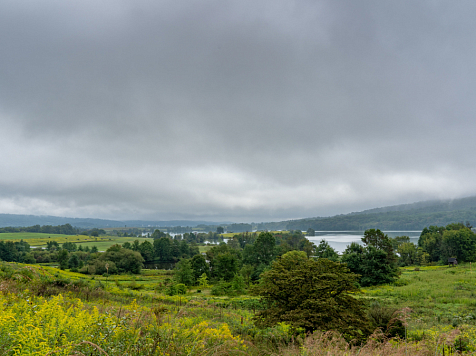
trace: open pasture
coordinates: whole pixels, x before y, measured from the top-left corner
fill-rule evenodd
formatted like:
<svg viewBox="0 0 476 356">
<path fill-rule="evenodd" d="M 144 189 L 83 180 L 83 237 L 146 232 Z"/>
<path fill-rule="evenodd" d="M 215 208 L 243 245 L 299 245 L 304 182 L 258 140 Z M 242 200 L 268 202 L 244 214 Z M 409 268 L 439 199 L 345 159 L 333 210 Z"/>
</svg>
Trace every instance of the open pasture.
<svg viewBox="0 0 476 356">
<path fill-rule="evenodd" d="M 137 240 L 141 243 L 146 240 L 153 243 L 153 239 L 148 238 L 128 237 L 106 236 L 101 236 L 96 239 L 98 240 L 87 241 L 80 244 L 84 247 L 87 246 L 91 247 L 96 246 L 99 251 L 105 251 L 110 247 L 116 244 L 121 244 L 128 242 L 132 243 L 133 241 Z"/>
<path fill-rule="evenodd" d="M 98 276 L 83 275 L 54 268 L 13 264 L 4 265 L 0 264 L 0 279 L 4 279 L 3 287 L 16 294 L 0 295 L 0 300 L 10 298 L 6 308 L 0 316 L 0 329 L 8 330 L 11 335 L 19 335 L 23 338 L 2 340 L 11 347 L 20 341 L 24 349 L 35 350 L 41 345 L 43 354 L 69 350 L 69 354 L 99 354 L 97 346 L 107 355 L 208 355 L 212 356 L 237 354 L 261 355 L 316 356 L 324 354 L 357 356 L 394 355 L 456 355 L 460 349 L 465 354 L 473 354 L 476 350 L 476 327 L 474 321 L 466 319 L 458 325 L 444 318 L 434 317 L 456 302 L 456 307 L 451 314 L 474 310 L 471 303 L 459 302 L 460 298 L 471 298 L 471 290 L 476 280 L 467 266 L 450 269 L 445 267 L 424 267 L 419 271 L 404 268 L 399 285 L 366 288 L 360 296 L 370 304 L 378 302 L 387 306 L 410 307 L 414 310 L 409 314 L 408 339 L 379 343 L 371 341 L 367 345 L 348 344 L 337 336 L 319 333 L 300 344 L 294 341 L 304 338 L 304 334 L 294 339 L 293 332 L 287 325 L 280 324 L 273 328 L 257 329 L 252 322 L 253 311 L 257 304 L 256 297 L 245 296 L 234 298 L 212 296 L 192 290 L 184 296 L 164 296 L 161 285 L 173 275 L 169 270 L 143 270 L 140 275 Z M 60 327 L 68 332 L 68 340 L 53 337 L 45 338 L 42 334 L 50 329 L 42 327 L 46 319 L 36 315 L 51 315 L 52 320 L 70 320 Z M 432 308 L 420 309 L 422 295 L 427 293 L 434 299 Z M 28 329 L 13 320 L 28 318 Z M 44 299 L 37 298 L 36 295 L 52 296 Z M 86 334 L 83 329 L 85 324 L 90 325 Z M 48 343 L 37 342 L 42 339 L 52 341 Z M 52 310 L 47 314 L 37 311 Z M 64 297 L 55 297 L 61 291 Z M 25 285 L 18 284 L 25 279 Z M 453 297 L 452 290 L 458 291 Z M 434 319 L 433 324 L 427 322 Z"/>
<path fill-rule="evenodd" d="M 0 233 L 0 240 L 7 241 L 18 241 L 23 240 L 32 246 L 45 247 L 48 242 L 55 241 L 60 244 L 67 242 L 73 242 L 79 245 L 80 244 L 84 247 L 88 246 L 91 247 L 96 246 L 100 251 L 104 251 L 111 246 L 115 244 L 122 244 L 126 242 L 132 243 L 135 240 L 142 242 L 146 240 L 153 242 L 153 240 L 145 238 L 127 237 L 107 236 L 92 237 L 84 235 L 71 235 L 53 234 L 39 233 L 19 232 L 17 233 Z"/>
<path fill-rule="evenodd" d="M 454 267 L 443 266 L 413 267 L 401 268 L 402 273 L 399 280 L 393 285 L 388 285 L 364 288 L 360 297 L 371 303 L 379 303 L 385 306 L 392 306 L 399 309 L 410 308 L 409 325 L 410 330 L 422 330 L 445 325 L 456 326 L 467 323 L 476 324 L 476 272 L 470 268 L 470 263 Z"/>
<path fill-rule="evenodd" d="M 46 246 L 47 242 L 51 241 L 55 241 L 59 243 L 69 242 L 82 243 L 88 241 L 94 241 L 94 237 L 90 237 L 85 235 L 71 235 L 55 234 L 39 233 L 21 232 L 16 233 L 0 233 L 0 240 L 7 241 L 17 241 L 22 240 L 28 243 L 32 246 Z"/>
</svg>

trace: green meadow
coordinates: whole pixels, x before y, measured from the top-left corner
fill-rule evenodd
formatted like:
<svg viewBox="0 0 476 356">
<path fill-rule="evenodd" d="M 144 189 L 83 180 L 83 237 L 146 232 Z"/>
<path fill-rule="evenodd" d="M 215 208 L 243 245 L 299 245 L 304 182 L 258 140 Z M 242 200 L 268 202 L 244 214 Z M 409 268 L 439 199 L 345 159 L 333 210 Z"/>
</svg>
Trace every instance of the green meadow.
<svg viewBox="0 0 476 356">
<path fill-rule="evenodd" d="M 402 268 L 400 279 L 393 285 L 386 285 L 362 289 L 361 298 L 366 299 L 369 303 L 376 302 L 386 305 L 390 305 L 399 309 L 410 308 L 409 320 L 410 328 L 423 330 L 432 327 L 446 325 L 457 326 L 469 322 L 476 323 L 476 273 L 469 263 L 455 267 L 441 266 L 413 267 Z"/>
<path fill-rule="evenodd" d="M 44 266 L 0 262 L 0 319 L 0 355 L 7 355 L 69 355 L 73 354 L 104 355 L 222 355 L 347 355 L 351 356 L 388 355 L 439 355 L 474 354 L 476 350 L 476 274 L 467 264 L 455 267 L 433 266 L 401 269 L 401 277 L 396 284 L 362 289 L 357 296 L 371 308 L 377 305 L 402 311 L 394 316 L 406 325 L 406 339 L 386 340 L 377 336 L 363 345 L 348 343 L 334 333 L 298 334 L 284 324 L 264 329 L 255 328 L 253 321 L 254 311 L 261 306 L 257 297 L 246 295 L 235 297 L 218 297 L 210 295 L 211 286 L 189 289 L 185 295 L 167 296 L 164 292 L 173 277 L 173 271 L 157 270 L 144 270 L 138 275 L 91 276 Z M 23 323 L 14 322 L 21 319 Z"/>
<path fill-rule="evenodd" d="M 88 246 L 91 247 L 96 246 L 99 251 L 104 251 L 111 246 L 115 244 L 122 244 L 126 242 L 132 242 L 135 240 L 142 242 L 149 239 L 145 238 L 127 237 L 107 236 L 92 237 L 84 235 L 71 235 L 51 234 L 39 233 L 20 232 L 16 233 L 0 233 L 0 240 L 7 241 L 17 241 L 22 240 L 26 242 L 31 246 L 45 247 L 48 241 L 55 241 L 61 244 L 68 242 L 73 242 L 84 247 Z"/>
</svg>

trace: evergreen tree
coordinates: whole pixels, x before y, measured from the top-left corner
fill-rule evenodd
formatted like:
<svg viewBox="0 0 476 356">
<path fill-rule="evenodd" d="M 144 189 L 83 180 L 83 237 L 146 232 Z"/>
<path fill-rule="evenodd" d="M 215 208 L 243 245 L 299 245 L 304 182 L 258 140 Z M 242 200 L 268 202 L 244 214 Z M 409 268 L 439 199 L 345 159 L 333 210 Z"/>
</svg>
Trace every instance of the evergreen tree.
<svg viewBox="0 0 476 356">
<path fill-rule="evenodd" d="M 58 253 L 57 260 L 59 264 L 59 268 L 63 270 L 67 268 L 68 268 L 68 252 L 66 249 L 62 249 L 58 251 Z"/>
<path fill-rule="evenodd" d="M 194 283 L 194 279 L 193 270 L 189 259 L 181 259 L 176 265 L 174 269 L 174 278 L 177 283 L 181 283 L 187 286 L 192 286 Z"/>
<path fill-rule="evenodd" d="M 257 325 L 261 327 L 272 326 L 284 321 L 294 327 L 302 327 L 308 332 L 334 330 L 339 331 L 347 340 L 363 338 L 370 333 L 370 326 L 362 303 L 351 295 L 358 292 L 355 282 L 357 278 L 346 266 L 326 259 L 313 260 L 308 258 L 304 252 L 290 251 L 274 261 L 270 269 L 261 275 L 260 283 L 253 288 L 254 293 L 261 296 L 266 304 L 266 308 L 258 312 L 254 318 Z"/>
<path fill-rule="evenodd" d="M 68 261 L 68 267 L 71 269 L 75 269 L 79 267 L 80 261 L 77 255 L 76 254 L 72 254 Z"/>
</svg>

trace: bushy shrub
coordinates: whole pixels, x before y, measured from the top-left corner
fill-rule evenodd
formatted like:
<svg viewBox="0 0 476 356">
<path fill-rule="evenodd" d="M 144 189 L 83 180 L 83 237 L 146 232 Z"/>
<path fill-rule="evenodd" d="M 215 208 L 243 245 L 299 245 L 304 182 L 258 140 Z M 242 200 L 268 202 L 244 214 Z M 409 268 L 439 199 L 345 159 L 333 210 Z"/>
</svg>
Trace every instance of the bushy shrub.
<svg viewBox="0 0 476 356">
<path fill-rule="evenodd" d="M 172 284 L 168 286 L 165 292 L 166 295 L 172 296 L 177 295 L 177 292 L 176 285 Z"/>
<path fill-rule="evenodd" d="M 211 292 L 212 295 L 221 296 L 229 295 L 233 294 L 233 292 L 232 283 L 228 282 L 227 282 L 222 279 L 216 284 L 212 287 Z"/>
<path fill-rule="evenodd" d="M 139 290 L 143 289 L 143 285 L 137 283 L 135 279 L 133 280 L 128 284 L 127 285 L 128 288 L 131 289 L 135 290 Z"/>
<path fill-rule="evenodd" d="M 177 293 L 178 294 L 183 295 L 187 293 L 187 286 L 185 284 L 181 283 L 175 285 Z"/>
<path fill-rule="evenodd" d="M 384 307 L 377 303 L 372 303 L 368 311 L 368 316 L 374 328 L 379 328 L 384 333 L 386 337 L 396 337 L 405 338 L 405 329 L 403 324 L 399 317 L 399 314 L 397 308 Z"/>
</svg>

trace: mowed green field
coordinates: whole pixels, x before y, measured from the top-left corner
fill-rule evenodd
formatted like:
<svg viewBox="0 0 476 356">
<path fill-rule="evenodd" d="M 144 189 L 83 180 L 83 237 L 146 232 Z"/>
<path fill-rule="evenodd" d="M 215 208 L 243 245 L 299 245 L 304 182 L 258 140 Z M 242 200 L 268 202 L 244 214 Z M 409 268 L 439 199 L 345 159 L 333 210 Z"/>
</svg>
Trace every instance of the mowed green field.
<svg viewBox="0 0 476 356">
<path fill-rule="evenodd" d="M 144 241 L 148 241 L 153 244 L 153 239 L 148 238 L 128 237 L 105 236 L 101 236 L 103 237 L 99 237 L 97 241 L 93 241 L 81 243 L 82 247 L 89 246 L 89 247 L 96 246 L 99 251 L 105 251 L 110 247 L 116 244 L 120 244 L 121 245 L 126 242 L 132 243 L 133 241 L 137 240 L 141 243 Z"/>
<path fill-rule="evenodd" d="M 132 242 L 135 240 L 143 241 L 148 240 L 152 243 L 153 239 L 130 237 L 105 236 L 91 237 L 84 235 L 68 235 L 54 234 L 36 233 L 20 232 L 18 233 L 0 233 L 0 240 L 7 241 L 17 241 L 22 240 L 33 246 L 45 247 L 48 241 L 55 241 L 61 244 L 68 242 L 73 242 L 77 244 L 81 244 L 83 247 L 87 246 L 91 247 L 96 246 L 99 251 L 104 251 L 111 246 L 115 244 L 122 244 L 126 242 Z"/>
<path fill-rule="evenodd" d="M 220 234 L 222 238 L 227 238 L 225 239 L 233 238 L 233 236 L 238 235 L 244 234 L 241 232 L 236 232 L 234 233 L 226 233 Z M 270 233 L 275 234 L 283 233 L 287 233 L 290 231 L 286 231 L 282 230 L 284 231 L 269 231 Z M 256 234 L 258 235 L 263 231 L 259 231 L 258 233 L 257 231 Z M 248 232 L 248 234 L 252 234 L 255 233 L 255 232 Z"/>
</svg>

